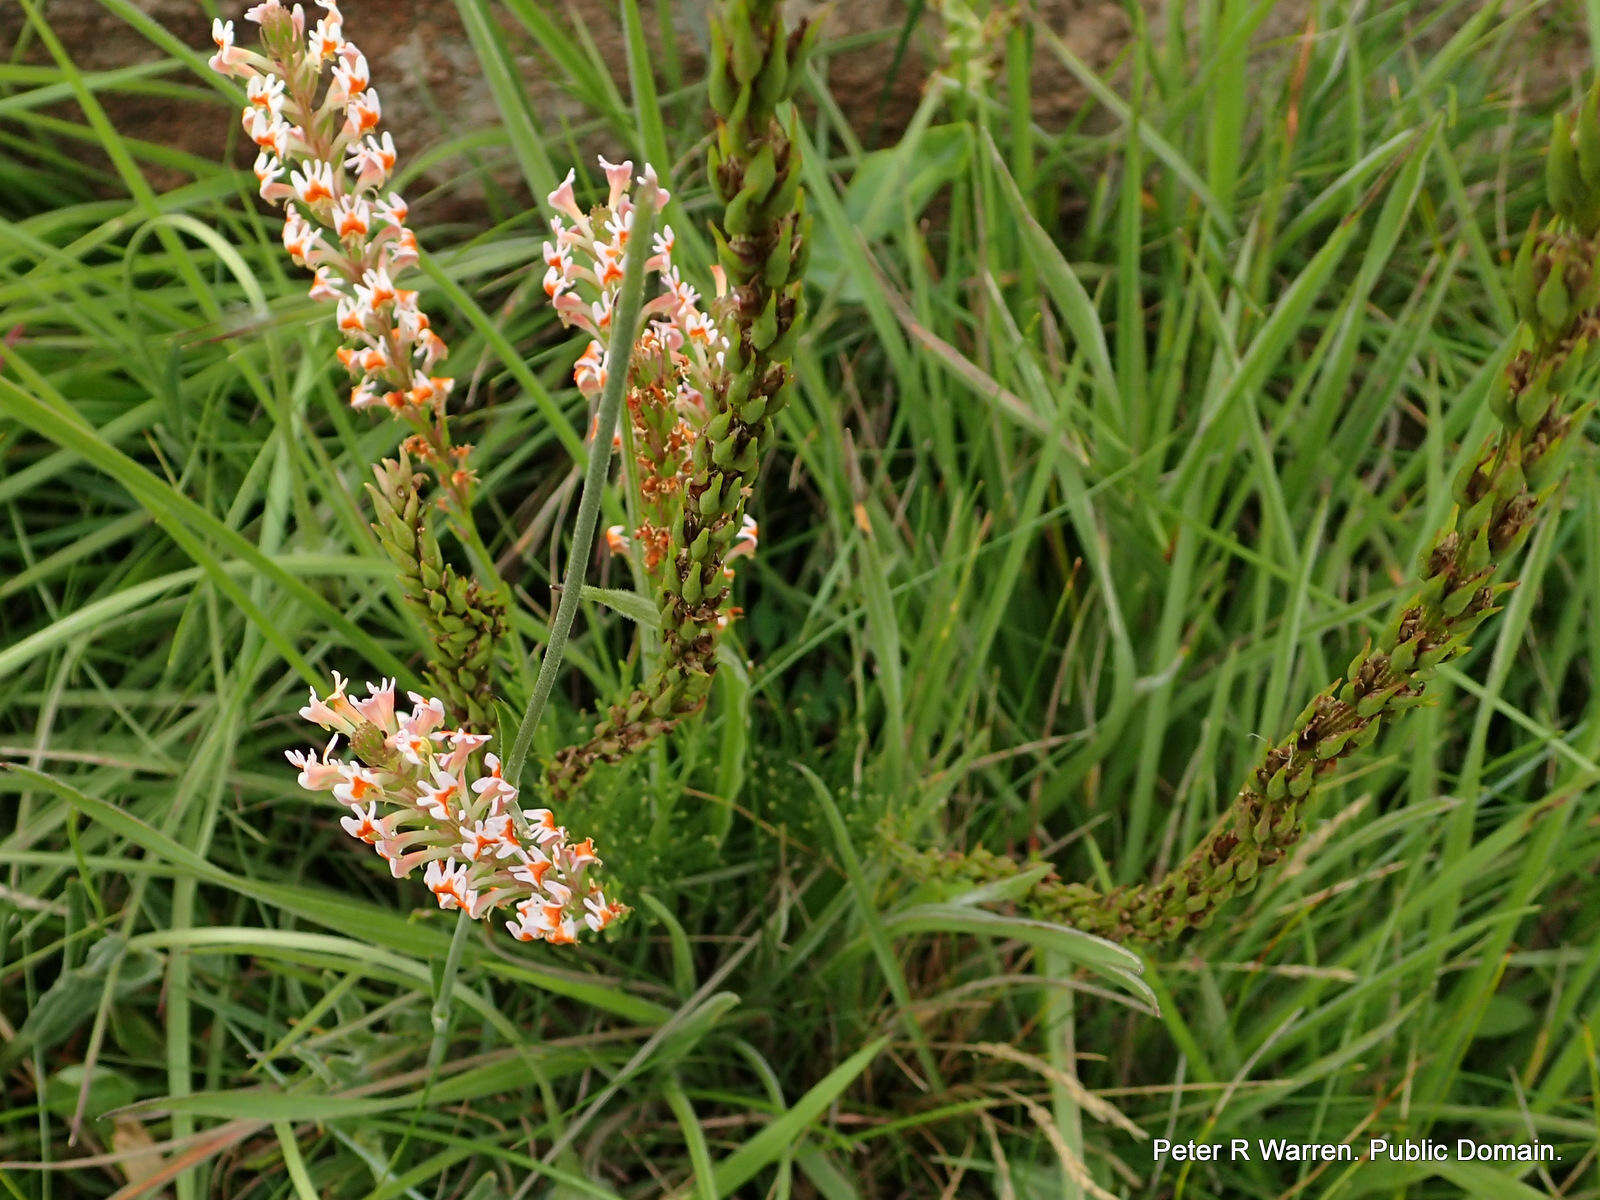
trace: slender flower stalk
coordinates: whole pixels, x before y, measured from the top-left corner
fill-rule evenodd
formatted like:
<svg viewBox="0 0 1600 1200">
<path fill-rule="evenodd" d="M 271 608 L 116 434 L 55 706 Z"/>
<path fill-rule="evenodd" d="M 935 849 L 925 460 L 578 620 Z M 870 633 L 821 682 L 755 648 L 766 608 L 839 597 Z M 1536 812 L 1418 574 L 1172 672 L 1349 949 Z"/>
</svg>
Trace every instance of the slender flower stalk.
<svg viewBox="0 0 1600 1200">
<path fill-rule="evenodd" d="M 443 910 L 461 910 L 474 921 L 502 909 L 513 914 L 504 926 L 518 940 L 571 944 L 584 928 L 599 932 L 626 910 L 606 898 L 595 875 L 600 864 L 591 839 L 573 840 L 548 809 L 520 809 L 517 787 L 506 778 L 485 734 L 445 727 L 445 708 L 439 700 L 410 693 L 411 712 L 398 711 L 393 679 L 369 685 L 364 699 L 346 695 L 347 682 L 336 673 L 332 693 L 319 698 L 314 690 L 300 716 L 335 735 L 324 750 L 287 751 L 303 788 L 328 792 L 349 810 L 339 823 L 352 836 L 374 847 L 396 878 L 406 878 L 418 869 Z M 332 756 L 341 735 L 353 757 L 347 760 Z"/>
<path fill-rule="evenodd" d="M 1208 923 L 1228 899 L 1253 890 L 1265 869 L 1282 858 L 1301 836 L 1306 808 L 1340 764 L 1373 742 L 1385 722 L 1422 703 L 1438 668 L 1467 652 L 1469 637 L 1515 583 L 1498 580 L 1563 476 L 1575 432 L 1594 404 L 1575 399 L 1574 388 L 1600 337 L 1600 88 L 1597 83 L 1572 126 L 1558 115 L 1547 165 L 1547 191 L 1556 219 L 1530 229 L 1512 268 L 1512 290 L 1520 320 L 1508 366 L 1496 379 L 1486 402 L 1501 425 L 1454 481 L 1455 509 L 1422 558 L 1417 586 L 1378 639 L 1354 656 L 1345 674 L 1310 701 L 1284 737 L 1269 746 L 1217 823 L 1179 865 L 1156 881 L 1104 891 L 1047 874 L 1021 902 L 1033 914 L 1114 938 L 1154 942 Z M 985 883 L 1015 874 L 1020 866 L 1008 858 L 981 850 L 966 854 L 927 853 L 907 856 L 914 874 Z"/>
<path fill-rule="evenodd" d="M 519 778 L 532 738 L 553 683 L 580 600 L 584 574 L 594 542 L 602 493 L 608 476 L 613 436 L 620 412 L 634 335 L 640 319 L 647 258 L 643 248 L 648 245 L 656 210 L 664 198 L 652 175 L 640 179 L 640 191 L 630 211 L 633 241 L 622 249 L 621 274 L 605 307 L 605 324 L 610 332 L 610 348 L 601 362 L 601 397 L 596 419 L 596 433 L 586 470 L 563 587 L 532 694 L 518 728 L 509 761 L 510 777 Z M 607 375 L 608 364 L 617 366 Z"/>
<path fill-rule="evenodd" d="M 791 352 L 800 327 L 808 225 L 801 192 L 798 152 L 778 109 L 793 94 L 809 44 L 807 25 L 786 34 L 776 0 L 721 0 L 713 15 L 710 96 L 717 118 L 717 131 L 708 166 L 713 189 L 723 206 L 718 233 L 720 265 L 728 283 L 728 345 L 706 398 L 707 420 L 687 455 L 661 561 L 659 601 L 663 647 L 657 669 L 646 683 L 606 713 L 589 741 L 558 754 L 546 776 L 552 798 L 569 797 L 598 764 L 617 762 L 701 707 L 711 687 L 718 636 L 731 615 L 726 605 L 729 561 L 754 533 L 744 507 L 776 414 L 786 402 L 792 383 Z"/>
</svg>

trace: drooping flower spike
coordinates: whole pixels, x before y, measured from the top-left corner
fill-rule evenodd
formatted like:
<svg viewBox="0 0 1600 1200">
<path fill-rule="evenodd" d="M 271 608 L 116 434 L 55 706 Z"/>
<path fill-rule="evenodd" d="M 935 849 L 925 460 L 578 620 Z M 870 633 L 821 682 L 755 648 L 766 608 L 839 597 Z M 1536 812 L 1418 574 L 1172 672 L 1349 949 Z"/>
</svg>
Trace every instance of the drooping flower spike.
<svg viewBox="0 0 1600 1200">
<path fill-rule="evenodd" d="M 512 915 L 503 924 L 518 940 L 571 944 L 585 928 L 598 933 L 627 910 L 606 897 L 596 876 L 601 863 L 590 839 L 572 840 L 548 809 L 517 809 L 518 789 L 504 778 L 487 735 L 445 727 L 445 710 L 440 701 L 410 693 L 410 712 L 398 710 L 393 679 L 367 685 L 366 697 L 350 697 L 347 681 L 335 672 L 333 691 L 320 698 L 314 690 L 299 715 L 335 735 L 324 750 L 287 751 L 302 788 L 328 792 L 348 810 L 339 823 L 351 836 L 374 847 L 398 879 L 422 867 L 424 881 L 443 910 L 463 910 L 475 920 L 500 910 Z M 332 756 L 341 735 L 352 755 L 349 761 Z"/>
<path fill-rule="evenodd" d="M 445 430 L 444 407 L 454 381 L 434 372 L 448 349 L 418 305 L 417 291 L 396 286 L 395 280 L 418 261 L 419 249 L 402 196 L 387 188 L 397 160 L 392 134 L 380 130 L 381 104 L 360 49 L 343 35 L 343 18 L 335 0 L 317 0 L 322 14 L 308 33 L 303 6 L 267 0 L 250 8 L 244 17 L 261 28 L 257 50 L 235 45 L 233 22 L 213 22 L 214 71 L 247 80 L 247 102 L 242 115 L 245 132 L 260 147 L 254 169 L 262 198 L 285 209 L 284 246 L 294 262 L 312 271 L 311 298 L 335 305 L 337 325 L 346 340 L 338 356 L 352 377 L 351 406 L 387 410 L 412 425 L 426 462 L 464 506 L 473 475 Z"/>
</svg>

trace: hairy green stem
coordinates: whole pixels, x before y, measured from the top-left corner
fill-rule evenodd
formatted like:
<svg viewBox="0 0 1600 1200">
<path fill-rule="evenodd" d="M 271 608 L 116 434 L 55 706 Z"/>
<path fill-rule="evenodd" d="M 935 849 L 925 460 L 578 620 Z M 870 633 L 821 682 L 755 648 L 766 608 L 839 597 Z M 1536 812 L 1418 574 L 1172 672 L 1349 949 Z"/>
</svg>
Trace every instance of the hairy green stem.
<svg viewBox="0 0 1600 1200">
<path fill-rule="evenodd" d="M 426 1064 L 430 1079 L 442 1060 L 449 1028 L 454 984 L 458 971 L 468 929 L 472 922 L 467 911 L 462 909 L 452 936 L 438 991 L 431 1013 L 432 1038 Z"/>
<path fill-rule="evenodd" d="M 641 197 L 636 205 L 624 263 L 624 277 L 613 313 L 611 335 L 606 361 L 607 375 L 597 414 L 597 423 L 586 469 L 575 528 L 561 594 L 535 683 L 506 763 L 505 778 L 514 782 L 520 778 L 534 731 L 551 690 L 581 598 L 583 581 L 594 542 L 603 492 L 607 484 L 613 440 L 629 375 L 629 366 L 643 300 L 645 263 L 650 251 L 655 214 L 653 197 Z"/>
</svg>

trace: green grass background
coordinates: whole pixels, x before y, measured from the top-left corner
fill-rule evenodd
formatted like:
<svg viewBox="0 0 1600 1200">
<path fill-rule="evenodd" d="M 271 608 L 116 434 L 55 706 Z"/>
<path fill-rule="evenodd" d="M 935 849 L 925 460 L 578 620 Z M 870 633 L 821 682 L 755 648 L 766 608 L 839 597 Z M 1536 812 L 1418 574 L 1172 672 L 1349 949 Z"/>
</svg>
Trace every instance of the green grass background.
<svg viewBox="0 0 1600 1200">
<path fill-rule="evenodd" d="M 1580 87 L 1600 4 L 1309 3 L 1293 36 L 1266 33 L 1282 6 L 1215 0 L 1143 16 L 1114 70 L 1096 76 L 1047 24 L 1026 17 L 950 60 L 905 129 L 852 128 L 827 85 L 840 42 L 824 37 L 802 100 L 814 246 L 798 384 L 754 500 L 764 543 L 741 574 L 737 651 L 703 718 L 626 769 L 604 772 L 561 820 L 595 838 L 636 912 L 609 940 L 567 953 L 478 930 L 466 945 L 439 1072 L 424 1069 L 451 919 L 345 839 L 330 807 L 296 788 L 280 752 L 306 740 L 294 710 L 328 671 L 414 680 L 422 647 L 368 529 L 361 483 L 396 434 L 345 408 L 329 319 L 308 301 L 245 172 L 117 134 L 100 106 L 120 92 L 187 97 L 195 120 L 234 124 L 233 101 L 197 55 L 128 0 L 101 0 L 121 31 L 168 56 L 154 68 L 82 72 L 56 40 L 38 0 L 20 0 L 27 28 L 0 73 L 0 754 L 25 769 L 0 773 L 0 1193 L 8 1196 L 453 1197 L 1473 1197 L 1596 1196 L 1600 751 L 1600 489 L 1587 448 L 1526 553 L 1520 590 L 1433 694 L 1324 794 L 1300 851 L 1205 932 L 1131 960 L 1011 916 L 1005 892 L 953 897 L 904 880 L 879 841 L 1044 854 L 1067 875 L 1123 883 L 1170 864 L 1210 824 L 1262 747 L 1378 627 L 1449 504 L 1449 478 L 1492 426 L 1481 399 L 1512 320 L 1502 266 L 1539 200 L 1548 113 Z M 639 53 L 644 25 L 698 21 L 694 4 L 621 5 L 635 47 L 623 79 L 541 3 L 457 1 L 503 120 L 403 154 L 401 183 L 422 218 L 426 302 L 451 341 L 460 437 L 478 444 L 481 529 L 519 595 L 518 633 L 537 647 L 574 502 L 583 411 L 566 375 L 574 349 L 541 303 L 537 195 L 594 144 L 673 165 L 674 220 L 692 270 L 707 262 L 703 88 L 672 58 Z M 1551 1143 L 1562 1161 L 1539 1167 L 1153 1163 L 1151 1137 L 1366 1143 L 1371 1136 Z M 536 755 L 578 735 L 584 706 L 637 677 L 639 637 L 623 612 L 586 605 Z M 507 35 L 583 103 L 582 122 L 545 120 L 509 63 Z M 1089 99 L 1067 128 L 1040 127 L 1027 82 L 1037 61 L 1074 76 Z M 937 41 L 921 3 L 875 41 L 884 62 Z M 525 663 L 503 681 L 511 712 L 531 679 Z M 485 219 L 428 222 L 466 197 Z M 346 30 L 359 43 L 369 15 L 350 0 Z"/>
</svg>

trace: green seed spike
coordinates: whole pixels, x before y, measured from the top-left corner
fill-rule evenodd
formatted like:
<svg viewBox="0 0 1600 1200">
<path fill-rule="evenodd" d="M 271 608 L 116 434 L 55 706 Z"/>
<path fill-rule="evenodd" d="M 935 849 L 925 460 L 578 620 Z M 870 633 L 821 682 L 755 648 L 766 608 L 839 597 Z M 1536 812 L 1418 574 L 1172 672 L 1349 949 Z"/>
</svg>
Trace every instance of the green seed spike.
<svg viewBox="0 0 1600 1200">
<path fill-rule="evenodd" d="M 1575 150 L 1572 125 L 1558 117 L 1547 165 L 1547 185 L 1559 217 L 1543 228 L 1531 226 L 1511 267 L 1511 289 L 1522 324 L 1512 332 L 1513 360 L 1491 385 L 1487 402 L 1502 425 L 1454 480 L 1456 504 L 1445 527 L 1429 540 L 1411 596 L 1395 610 L 1375 645 L 1352 658 L 1347 675 L 1317 695 L 1250 771 L 1226 812 L 1175 868 L 1148 883 L 1105 891 L 1046 874 L 1020 902 L 1026 912 L 1113 939 L 1158 942 L 1207 924 L 1230 898 L 1248 891 L 1263 868 L 1282 859 L 1303 832 L 1305 814 L 1321 780 L 1336 775 L 1342 762 L 1374 741 L 1384 723 L 1431 700 L 1427 692 L 1437 667 L 1467 653 L 1471 633 L 1493 613 L 1510 582 L 1492 582 L 1529 535 L 1533 519 L 1558 485 L 1582 420 L 1593 407 L 1574 396 L 1590 355 L 1590 335 L 1600 320 L 1600 162 L 1600 83 L 1579 112 Z M 978 884 L 1002 876 L 986 859 L 960 865 L 962 876 Z"/>
<path fill-rule="evenodd" d="M 1356 703 L 1355 710 L 1358 716 L 1364 719 L 1372 719 L 1382 712 L 1392 698 L 1404 684 L 1397 682 L 1382 690 L 1369 694 Z"/>
<path fill-rule="evenodd" d="M 1547 410 L 1552 400 L 1552 364 L 1546 363 L 1528 381 L 1517 395 L 1510 400 L 1511 415 L 1506 423 L 1515 427 L 1528 428 Z M 1564 394 L 1559 390 L 1556 395 Z"/>
<path fill-rule="evenodd" d="M 1529 228 L 1520 246 L 1511 270 L 1511 290 L 1518 317 L 1531 326 L 1536 319 L 1538 282 L 1535 272 L 1535 254 L 1539 239 L 1539 233 L 1536 223 Z"/>
<path fill-rule="evenodd" d="M 1315 752 L 1318 759 L 1327 759 L 1337 756 L 1343 749 L 1354 733 L 1354 728 L 1330 737 L 1318 743 Z"/>
<path fill-rule="evenodd" d="M 1288 795 L 1288 775 L 1286 769 L 1281 769 L 1274 773 L 1268 782 L 1265 794 L 1270 801 L 1281 801 Z"/>
<path fill-rule="evenodd" d="M 1289 791 L 1291 798 L 1299 800 L 1308 794 L 1314 781 L 1314 768 L 1309 763 L 1303 768 L 1290 778 Z"/>
<path fill-rule="evenodd" d="M 1564 362 L 1556 369 L 1551 385 L 1557 393 L 1563 395 L 1568 394 L 1576 387 L 1579 377 L 1587 364 L 1589 345 L 1589 337 L 1581 333 L 1572 340 Z M 1596 278 L 1600 280 L 1600 273 L 1596 273 Z"/>
<path fill-rule="evenodd" d="M 398 460 L 386 461 L 374 468 L 375 484 L 368 484 L 376 518 L 373 526 L 381 545 L 395 565 L 405 605 L 428 634 L 432 646 L 426 676 L 431 688 L 440 696 L 457 724 L 484 731 L 494 728 L 492 667 L 495 649 L 506 635 L 506 599 L 501 591 L 488 592 L 444 562 L 438 541 L 426 522 L 419 482 L 408 457 L 402 453 Z"/>
</svg>

